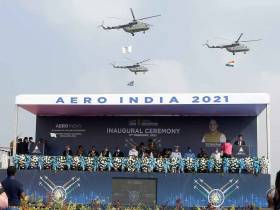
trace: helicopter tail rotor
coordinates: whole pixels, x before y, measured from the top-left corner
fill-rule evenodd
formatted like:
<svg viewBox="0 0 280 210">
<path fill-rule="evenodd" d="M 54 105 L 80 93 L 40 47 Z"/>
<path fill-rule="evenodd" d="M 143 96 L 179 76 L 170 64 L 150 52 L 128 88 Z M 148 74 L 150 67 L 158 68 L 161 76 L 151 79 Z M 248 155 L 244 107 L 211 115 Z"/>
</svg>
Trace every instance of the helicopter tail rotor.
<svg viewBox="0 0 280 210">
<path fill-rule="evenodd" d="M 97 26 L 99 28 L 103 28 L 105 30 L 108 28 L 106 27 L 105 27 L 104 23 L 104 19 L 101 24 Z"/>
</svg>

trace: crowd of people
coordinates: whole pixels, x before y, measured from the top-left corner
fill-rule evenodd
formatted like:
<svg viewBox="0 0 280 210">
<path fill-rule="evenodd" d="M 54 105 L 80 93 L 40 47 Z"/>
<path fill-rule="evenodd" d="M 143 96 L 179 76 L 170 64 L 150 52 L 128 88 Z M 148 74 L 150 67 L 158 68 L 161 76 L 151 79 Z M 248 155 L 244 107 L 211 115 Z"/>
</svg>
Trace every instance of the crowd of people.
<svg viewBox="0 0 280 210">
<path fill-rule="evenodd" d="M 90 150 L 86 152 L 83 146 L 79 145 L 76 151 L 73 151 L 70 145 L 66 145 L 64 150 L 62 154 L 64 156 L 70 155 L 71 156 L 83 156 L 94 157 L 98 156 L 109 157 L 109 156 L 114 157 L 124 157 L 126 153 L 129 156 L 133 156 L 142 158 L 145 157 L 152 157 L 156 158 L 161 157 L 166 158 L 170 158 L 174 157 L 179 158 L 212 158 L 216 159 L 225 157 L 229 158 L 232 157 L 233 146 L 229 140 L 221 144 L 220 149 L 218 146 L 212 154 L 208 154 L 205 148 L 200 148 L 200 152 L 197 154 L 194 153 L 191 147 L 187 147 L 185 153 L 182 153 L 180 146 L 174 146 L 174 149 L 170 148 L 165 148 L 160 151 L 157 147 L 155 143 L 152 139 L 149 139 L 146 147 L 142 141 L 138 146 L 133 144 L 128 152 L 121 151 L 121 149 L 118 145 L 113 152 L 109 151 L 109 147 L 105 146 L 101 151 L 97 151 L 96 147 L 92 146 Z M 239 134 L 236 141 L 235 140 L 234 145 L 246 145 L 242 135 Z"/>
<path fill-rule="evenodd" d="M 25 137 L 23 138 L 18 138 L 17 141 L 16 153 L 19 154 L 32 154 L 32 150 L 35 146 L 35 140 L 34 142 L 33 137 Z"/>
</svg>

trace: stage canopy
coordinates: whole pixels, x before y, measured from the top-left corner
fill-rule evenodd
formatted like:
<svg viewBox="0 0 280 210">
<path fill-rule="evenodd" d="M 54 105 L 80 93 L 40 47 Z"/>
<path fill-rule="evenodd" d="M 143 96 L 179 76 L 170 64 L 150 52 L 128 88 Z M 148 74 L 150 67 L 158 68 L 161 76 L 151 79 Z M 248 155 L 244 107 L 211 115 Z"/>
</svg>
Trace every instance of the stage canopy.
<svg viewBox="0 0 280 210">
<path fill-rule="evenodd" d="M 181 94 L 162 94 L 159 93 L 155 94 L 84 94 L 62 95 L 18 95 L 16 98 L 16 105 L 38 116 L 152 116 L 208 116 L 257 116 L 264 110 L 270 102 L 270 98 L 268 94 L 264 93 L 209 93 L 189 94 L 185 93 Z"/>
</svg>

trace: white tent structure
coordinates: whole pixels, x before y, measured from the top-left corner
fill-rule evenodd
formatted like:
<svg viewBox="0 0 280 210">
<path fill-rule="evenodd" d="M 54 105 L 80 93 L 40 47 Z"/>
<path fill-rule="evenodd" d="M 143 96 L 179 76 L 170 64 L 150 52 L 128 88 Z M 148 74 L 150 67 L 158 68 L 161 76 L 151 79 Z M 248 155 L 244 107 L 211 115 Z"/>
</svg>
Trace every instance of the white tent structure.
<svg viewBox="0 0 280 210">
<path fill-rule="evenodd" d="M 270 96 L 265 93 L 175 93 L 163 94 L 157 93 L 155 94 L 75 94 L 67 95 L 63 94 L 49 95 L 18 95 L 16 98 L 16 115 L 18 119 L 18 109 L 21 108 L 37 116 L 257 116 L 257 146 L 258 156 L 263 156 L 270 157 L 270 129 L 269 110 Z M 14 152 L 16 146 L 14 141 Z M 18 135 L 16 130 L 15 136 Z"/>
</svg>

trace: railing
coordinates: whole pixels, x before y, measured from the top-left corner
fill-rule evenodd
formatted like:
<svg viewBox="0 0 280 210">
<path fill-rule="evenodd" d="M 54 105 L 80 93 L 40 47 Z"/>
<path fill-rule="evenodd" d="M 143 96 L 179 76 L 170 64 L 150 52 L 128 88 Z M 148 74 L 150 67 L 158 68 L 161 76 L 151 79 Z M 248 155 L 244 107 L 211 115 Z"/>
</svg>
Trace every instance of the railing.
<svg viewBox="0 0 280 210">
<path fill-rule="evenodd" d="M 146 172 L 178 173 L 192 173 L 196 172 L 209 173 L 250 173 L 252 174 L 267 173 L 269 162 L 266 157 L 256 158 L 258 157 L 234 158 L 222 158 L 218 159 L 208 158 L 210 159 L 202 158 L 152 158 L 144 157 L 146 158 L 128 157 L 102 157 L 104 156 L 96 157 L 72 156 L 49 156 L 27 155 L 16 155 L 14 159 L 14 165 L 19 169 L 37 169 L 42 170 L 47 169 L 56 171 L 59 170 L 70 170 L 93 171 L 91 172 L 100 171 Z"/>
</svg>

